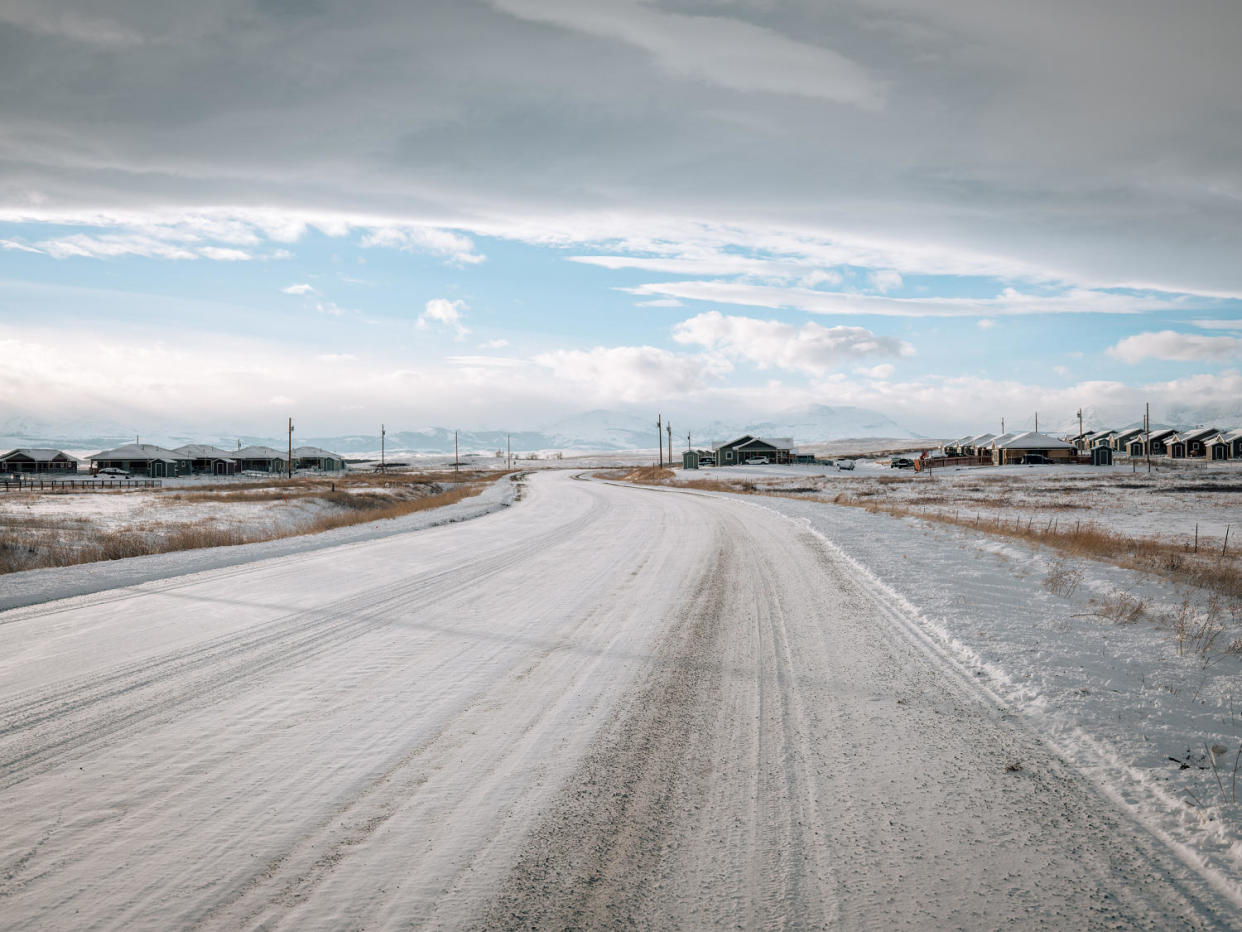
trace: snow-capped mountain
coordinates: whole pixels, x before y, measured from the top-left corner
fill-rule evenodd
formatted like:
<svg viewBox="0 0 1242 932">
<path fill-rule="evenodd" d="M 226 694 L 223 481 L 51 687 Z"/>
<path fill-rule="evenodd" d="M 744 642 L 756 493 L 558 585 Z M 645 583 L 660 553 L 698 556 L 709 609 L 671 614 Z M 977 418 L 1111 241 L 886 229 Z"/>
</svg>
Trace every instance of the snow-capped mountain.
<svg viewBox="0 0 1242 932">
<path fill-rule="evenodd" d="M 766 420 L 704 421 L 670 412 L 676 446 L 681 447 L 688 431 L 696 447 L 727 440 L 746 433 L 772 437 L 792 437 L 798 444 L 871 437 L 915 439 L 920 436 L 876 411 L 852 407 L 813 406 Z M 540 430 L 507 432 L 503 430 L 461 430 L 457 436 L 460 453 L 492 453 L 509 445 L 515 451 L 556 450 L 613 451 L 656 448 L 656 416 L 616 410 L 594 410 L 555 421 Z M 190 442 L 207 443 L 226 449 L 257 443 L 283 449 L 287 436 L 228 436 L 219 430 L 171 430 L 86 422 L 47 423 L 13 418 L 0 425 L 0 447 L 45 446 L 74 449 L 105 448 L 133 440 L 139 434 L 144 441 L 172 447 Z M 450 454 L 454 452 L 454 431 L 441 426 L 420 429 L 388 431 L 385 445 L 390 454 L 413 453 Z M 359 453 L 372 454 L 381 448 L 379 430 L 367 433 L 320 436 L 293 435 L 295 445 L 314 445 L 344 454 Z"/>
</svg>

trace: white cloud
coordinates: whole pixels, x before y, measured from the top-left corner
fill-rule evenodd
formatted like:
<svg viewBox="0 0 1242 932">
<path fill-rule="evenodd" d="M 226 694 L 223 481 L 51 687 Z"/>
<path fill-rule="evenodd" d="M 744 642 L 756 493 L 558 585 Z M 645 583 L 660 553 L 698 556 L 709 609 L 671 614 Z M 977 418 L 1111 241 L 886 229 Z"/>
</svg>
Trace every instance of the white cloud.
<svg viewBox="0 0 1242 932">
<path fill-rule="evenodd" d="M 1195 326 L 1206 329 L 1242 330 L 1242 319 L 1197 319 L 1190 322 Z"/>
<path fill-rule="evenodd" d="M 682 307 L 685 303 L 673 298 L 660 298 L 644 301 L 636 302 L 636 306 L 645 307 Z"/>
<path fill-rule="evenodd" d="M 873 290 L 884 293 L 901 288 L 903 284 L 903 277 L 893 269 L 872 270 L 868 275 L 870 286 Z"/>
<path fill-rule="evenodd" d="M 497 338 L 498 339 L 489 340 L 479 344 L 479 349 L 502 349 L 508 347 L 510 344 L 507 339 Z"/>
<path fill-rule="evenodd" d="M 133 233 L 129 234 L 104 234 L 97 236 L 77 234 L 41 241 L 36 246 L 55 258 L 116 258 L 130 256 L 179 260 L 193 260 L 199 258 L 197 253 L 179 244 L 142 234 Z"/>
<path fill-rule="evenodd" d="M 1131 364 L 1150 358 L 1173 361 L 1199 362 L 1224 360 L 1242 355 L 1242 339 L 1233 337 L 1186 334 L 1166 331 L 1140 333 L 1123 339 L 1107 351 L 1110 356 Z"/>
<path fill-rule="evenodd" d="M 353 361 L 357 359 L 356 354 L 344 353 L 334 354 L 330 353 L 328 354 L 318 354 L 314 357 L 319 361 L 329 363 L 337 363 Z"/>
<path fill-rule="evenodd" d="M 816 268 L 800 278 L 798 283 L 805 288 L 815 288 L 824 284 L 839 285 L 844 281 L 841 273 L 834 270 L 827 270 Z"/>
<path fill-rule="evenodd" d="M 506 369 L 521 368 L 529 365 L 529 361 L 510 357 L 503 357 L 480 355 L 460 355 L 446 357 L 446 363 L 456 366 L 475 368 L 502 368 Z"/>
<path fill-rule="evenodd" d="M 824 327 L 811 321 L 799 327 L 776 321 L 724 315 L 712 310 L 681 322 L 673 328 L 673 338 L 677 343 L 699 345 L 730 359 L 744 359 L 762 368 L 779 368 L 821 375 L 841 365 L 876 355 L 910 355 L 914 351 L 909 345 L 891 337 L 882 337 L 865 328 L 844 326 Z"/>
<path fill-rule="evenodd" d="M 199 254 L 206 258 L 217 261 L 249 261 L 252 257 L 250 254 L 244 251 L 231 248 L 209 246 L 199 247 Z"/>
<path fill-rule="evenodd" d="M 446 230 L 416 225 L 392 225 L 373 228 L 362 237 L 361 246 L 393 248 L 412 253 L 427 253 L 443 257 L 457 265 L 470 265 L 484 262 L 486 257 L 475 252 L 475 243 L 466 236 Z"/>
<path fill-rule="evenodd" d="M 0 239 L 0 249 L 38 254 L 42 254 L 42 250 L 12 240 Z"/>
<path fill-rule="evenodd" d="M 1076 289 L 1050 296 L 1023 293 L 1011 288 L 1004 288 L 999 296 L 988 298 L 896 298 L 846 293 L 836 293 L 726 281 L 683 281 L 646 284 L 623 290 L 636 295 L 664 295 L 690 300 L 709 301 L 776 309 L 793 308 L 812 313 L 917 317 L 1008 316 L 1030 314 L 1137 314 L 1182 307 L 1183 302 L 1176 298 L 1128 295 Z"/>
<path fill-rule="evenodd" d="M 631 44 L 651 54 L 665 70 L 733 89 L 822 98 L 870 110 L 882 107 L 886 88 L 860 65 L 833 50 L 792 40 L 774 31 L 730 18 L 669 13 L 647 4 L 630 0 L 594 0 L 588 4 L 572 0 L 492 0 L 492 5 L 514 16 Z"/>
<path fill-rule="evenodd" d="M 300 296 L 312 294 L 317 294 L 316 289 L 308 283 L 296 283 L 281 289 L 282 293 L 291 295 Z"/>
<path fill-rule="evenodd" d="M 880 364 L 869 368 L 863 367 L 854 369 L 854 374 L 865 376 L 869 378 L 882 380 L 890 378 L 895 372 L 895 367 L 891 364 Z"/>
<path fill-rule="evenodd" d="M 709 381 L 730 370 L 727 362 L 709 357 L 681 355 L 650 346 L 622 346 L 618 347 L 596 347 L 588 351 L 562 350 L 536 355 L 534 362 L 550 371 L 556 379 L 580 386 L 583 398 L 604 399 L 609 403 L 632 403 L 668 399 L 695 393 Z"/>
<path fill-rule="evenodd" d="M 428 329 L 433 325 L 440 325 L 454 331 L 456 339 L 463 339 L 470 331 L 464 325 L 462 321 L 462 314 L 467 308 L 465 301 L 437 298 L 429 300 L 426 304 L 424 312 L 418 318 L 417 323 L 418 329 Z"/>
<path fill-rule="evenodd" d="M 324 300 L 326 301 L 319 301 L 315 303 L 315 310 L 327 316 L 338 317 L 344 314 L 345 310 L 333 302 Z"/>
<path fill-rule="evenodd" d="M 1057 365 L 1053 367 L 1054 373 L 1058 375 L 1063 377 L 1068 375 L 1070 371 L 1068 367 L 1063 365 Z"/>
<path fill-rule="evenodd" d="M 988 318 L 982 318 L 976 322 L 978 329 L 988 330 L 994 328 L 996 324 L 995 320 Z"/>
</svg>

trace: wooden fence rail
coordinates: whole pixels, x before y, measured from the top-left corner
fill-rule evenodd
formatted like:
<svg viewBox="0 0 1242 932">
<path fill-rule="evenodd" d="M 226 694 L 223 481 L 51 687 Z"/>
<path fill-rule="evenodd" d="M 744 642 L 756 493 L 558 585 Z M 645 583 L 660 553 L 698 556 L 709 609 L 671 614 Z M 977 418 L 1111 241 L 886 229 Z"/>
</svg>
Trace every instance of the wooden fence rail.
<svg viewBox="0 0 1242 932">
<path fill-rule="evenodd" d="M 0 492 L 34 491 L 65 492 L 73 490 L 80 491 L 96 491 L 105 489 L 153 488 L 162 486 L 162 480 L 156 479 L 38 479 L 18 478 L 0 480 Z"/>
</svg>

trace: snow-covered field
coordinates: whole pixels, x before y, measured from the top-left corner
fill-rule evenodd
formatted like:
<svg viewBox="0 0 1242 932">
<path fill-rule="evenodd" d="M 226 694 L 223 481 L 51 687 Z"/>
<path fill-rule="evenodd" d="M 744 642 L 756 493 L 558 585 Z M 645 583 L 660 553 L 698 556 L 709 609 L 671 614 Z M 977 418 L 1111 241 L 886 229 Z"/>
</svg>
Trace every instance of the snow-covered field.
<svg viewBox="0 0 1242 932">
<path fill-rule="evenodd" d="M 24 606 L 0 614 L 0 926 L 29 927 L 500 928 L 882 927 L 1229 928 L 1242 926 L 1242 808 L 1233 801 L 1232 770 L 1242 737 L 1242 656 L 1181 645 L 1149 620 L 1120 625 L 1101 614 L 1120 591 L 1177 610 L 1177 582 L 1086 560 L 1075 587 L 1050 590 L 1057 555 L 1019 542 L 818 501 L 622 485 L 549 470 L 531 475 L 512 505 L 459 524 L 351 532 L 349 540 L 271 542 L 222 565 L 207 551 L 117 561 L 118 588 L 101 589 L 96 564 L 0 577 L 0 586 L 31 584 Z M 794 474 L 758 466 L 741 481 L 790 481 Z M 822 475 L 814 482 L 881 484 L 875 475 Z"/>
<path fill-rule="evenodd" d="M 302 474 L 292 480 L 266 477 L 196 477 L 165 480 L 159 488 L 100 489 L 85 492 L 29 490 L 0 493 L 0 572 L 195 546 L 242 543 L 317 530 L 344 517 L 428 498 L 456 487 L 460 481 L 485 480 L 494 473 L 440 471 L 381 475 L 362 471 L 333 475 Z"/>
</svg>

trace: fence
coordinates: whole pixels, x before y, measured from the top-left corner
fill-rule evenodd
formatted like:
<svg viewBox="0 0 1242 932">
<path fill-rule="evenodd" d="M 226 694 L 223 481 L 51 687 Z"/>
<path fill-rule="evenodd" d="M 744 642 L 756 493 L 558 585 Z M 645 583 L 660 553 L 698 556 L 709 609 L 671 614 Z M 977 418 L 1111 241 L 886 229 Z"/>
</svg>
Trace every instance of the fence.
<svg viewBox="0 0 1242 932">
<path fill-rule="evenodd" d="M 162 486 L 162 480 L 156 479 L 37 479 L 17 478 L 0 480 L 0 492 L 31 491 L 63 492 L 72 490 L 87 491 L 95 491 L 104 489 L 151 488 Z"/>
</svg>

